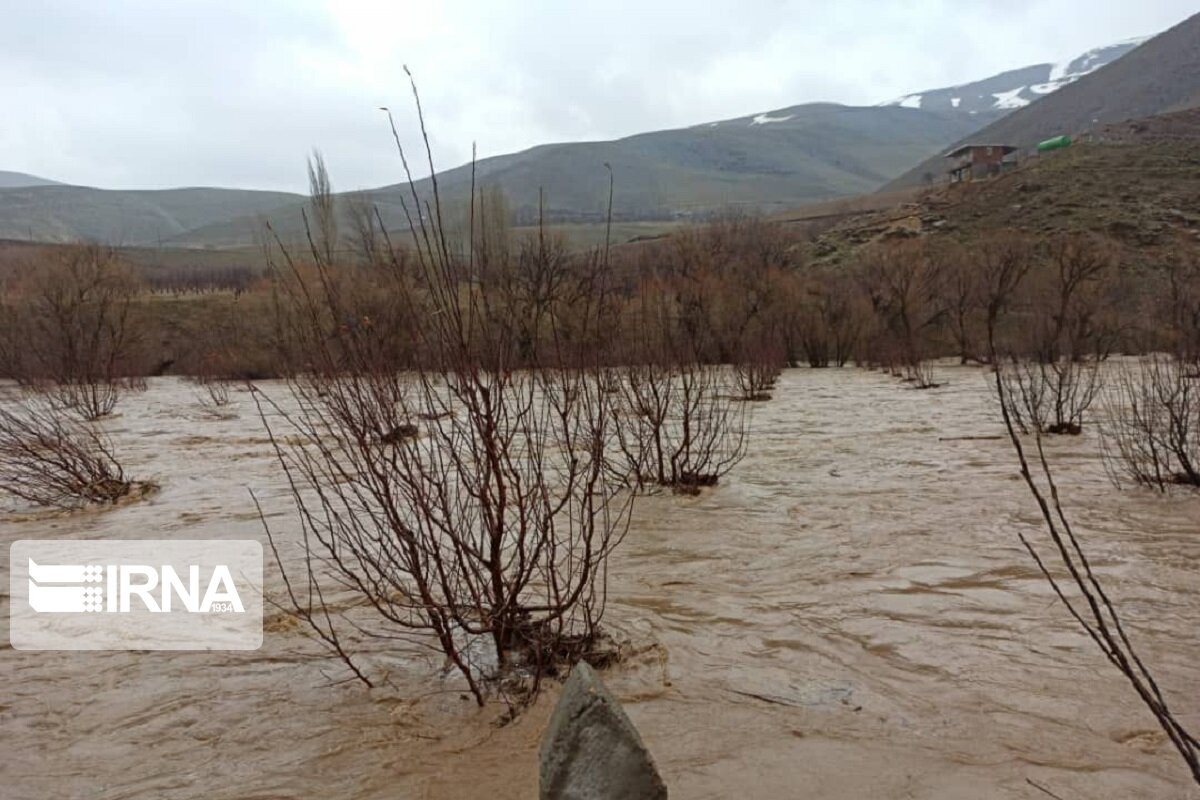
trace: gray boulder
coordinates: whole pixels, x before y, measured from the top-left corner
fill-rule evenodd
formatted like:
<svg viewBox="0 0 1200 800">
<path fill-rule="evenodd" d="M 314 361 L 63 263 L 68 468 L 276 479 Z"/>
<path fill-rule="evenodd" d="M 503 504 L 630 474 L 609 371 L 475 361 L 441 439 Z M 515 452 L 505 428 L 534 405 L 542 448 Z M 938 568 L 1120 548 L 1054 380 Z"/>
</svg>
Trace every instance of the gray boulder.
<svg viewBox="0 0 1200 800">
<path fill-rule="evenodd" d="M 664 800 L 669 794 L 637 731 L 614 696 L 606 688 L 589 665 L 580 661 L 570 674 L 542 739 L 540 750 L 540 799 L 545 800 Z"/>
</svg>

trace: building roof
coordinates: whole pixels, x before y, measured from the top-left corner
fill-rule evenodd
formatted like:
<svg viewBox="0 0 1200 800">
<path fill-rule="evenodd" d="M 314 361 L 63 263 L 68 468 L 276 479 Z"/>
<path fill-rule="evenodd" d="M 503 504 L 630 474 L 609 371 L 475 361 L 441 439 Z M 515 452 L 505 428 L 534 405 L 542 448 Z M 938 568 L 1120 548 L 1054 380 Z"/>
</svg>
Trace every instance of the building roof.
<svg viewBox="0 0 1200 800">
<path fill-rule="evenodd" d="M 1005 154 L 1017 151 L 1019 148 L 1011 145 L 982 143 L 969 143 L 963 145 L 951 152 L 946 154 L 945 158 L 956 158 L 966 154 L 970 151 L 976 148 L 987 147 L 999 148 Z"/>
</svg>

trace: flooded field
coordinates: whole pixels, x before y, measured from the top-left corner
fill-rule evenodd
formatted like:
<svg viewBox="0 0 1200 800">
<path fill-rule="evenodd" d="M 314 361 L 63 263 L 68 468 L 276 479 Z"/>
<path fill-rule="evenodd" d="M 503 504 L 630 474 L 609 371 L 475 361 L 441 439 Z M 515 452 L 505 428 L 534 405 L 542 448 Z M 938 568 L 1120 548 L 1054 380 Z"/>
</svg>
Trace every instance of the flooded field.
<svg viewBox="0 0 1200 800">
<path fill-rule="evenodd" d="M 941 368 L 942 388 L 918 393 L 878 373 L 848 370 L 784 372 L 773 402 L 756 405 L 748 456 L 721 486 L 696 498 L 657 496 L 639 501 L 628 536 L 613 561 L 608 626 L 631 642 L 635 655 L 603 676 L 624 701 L 676 798 L 1046 798 L 1030 780 L 1064 798 L 1197 798 L 1186 770 L 1147 711 L 1060 606 L 1016 538 L 1019 529 L 1041 536 L 1036 509 L 1019 478 L 993 407 L 984 374 L 975 368 Z M 479 710 L 432 656 L 374 645 L 370 666 L 389 675 L 391 686 L 369 691 L 345 681 L 344 671 L 279 614 L 268 616 L 263 649 L 250 653 L 16 652 L 6 645 L 0 656 L 5 688 L 0 704 L 0 795 L 9 798 L 534 798 L 538 739 L 555 698 L 553 688 L 515 724 L 497 727 L 500 705 Z M 250 396 L 237 391 L 232 419 L 206 415 L 189 383 L 160 378 L 142 395 L 126 398 L 106 426 L 134 478 L 153 478 L 163 489 L 148 499 L 105 512 L 3 519 L 0 526 L 5 565 L 10 542 L 25 538 L 264 538 L 248 489 L 254 489 L 279 534 L 296 536 L 289 498 Z M 1049 443 L 1069 513 L 1152 669 L 1186 725 L 1200 729 L 1200 495 L 1114 491 L 1105 476 L 1094 431 Z M 282 589 L 274 568 L 268 570 L 268 594 Z"/>
</svg>

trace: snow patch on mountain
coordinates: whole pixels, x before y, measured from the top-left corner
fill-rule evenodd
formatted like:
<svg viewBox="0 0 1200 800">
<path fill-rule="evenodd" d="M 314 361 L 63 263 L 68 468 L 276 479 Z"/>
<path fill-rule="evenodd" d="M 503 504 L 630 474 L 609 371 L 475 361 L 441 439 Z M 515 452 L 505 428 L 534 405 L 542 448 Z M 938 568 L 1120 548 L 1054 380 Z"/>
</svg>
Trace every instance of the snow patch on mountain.
<svg viewBox="0 0 1200 800">
<path fill-rule="evenodd" d="M 1006 92 L 992 93 L 996 100 L 993 106 L 997 109 L 1016 109 L 1029 105 L 1030 101 L 1020 96 L 1026 87 L 1022 85 L 1016 89 Z"/>
<path fill-rule="evenodd" d="M 1056 63 L 1052 65 L 1048 76 L 1048 83 L 1051 84 L 1062 82 L 1071 72 L 1071 67 L 1079 58 L 1073 58 L 1065 61 Z"/>
<path fill-rule="evenodd" d="M 1134 37 L 1115 43 L 1112 47 L 1128 46 L 1132 48 L 1140 45 L 1148 41 L 1154 37 L 1152 36 L 1142 36 L 1138 37 Z"/>
<path fill-rule="evenodd" d="M 755 125 L 762 125 L 771 123 L 784 122 L 793 119 L 795 115 L 789 115 L 778 117 L 771 117 L 767 112 L 754 117 L 750 124 Z"/>
<path fill-rule="evenodd" d="M 895 99 L 895 100 L 880 104 L 882 106 L 897 106 L 914 109 L 919 109 L 922 107 L 923 95 L 919 94 L 907 95 Z"/>
</svg>

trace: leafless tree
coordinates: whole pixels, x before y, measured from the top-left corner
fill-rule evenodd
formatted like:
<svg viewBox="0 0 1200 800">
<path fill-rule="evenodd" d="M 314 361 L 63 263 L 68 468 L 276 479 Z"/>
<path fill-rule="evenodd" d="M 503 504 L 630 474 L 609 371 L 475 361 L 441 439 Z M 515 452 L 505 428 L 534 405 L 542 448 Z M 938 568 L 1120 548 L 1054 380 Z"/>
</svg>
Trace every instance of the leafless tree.
<svg viewBox="0 0 1200 800">
<path fill-rule="evenodd" d="M 941 287 L 943 294 L 943 304 L 947 311 L 949 327 L 960 364 L 981 360 L 978 320 L 984 286 L 982 281 L 983 273 L 979 265 L 969 258 L 965 249 L 957 245 L 945 244 L 935 249 L 931 256 L 939 261 L 939 270 L 943 276 Z"/>
<path fill-rule="evenodd" d="M 993 359 L 999 348 L 998 330 L 1001 319 L 1009 312 L 1015 297 L 1034 264 L 1031 244 L 1021 237 L 1013 235 L 997 235 L 983 241 L 979 246 L 977 263 L 980 298 L 984 313 L 986 342 L 989 361 Z"/>
<path fill-rule="evenodd" d="M 606 605 L 607 561 L 627 529 L 632 495 L 612 477 L 607 454 L 615 397 L 603 390 L 599 364 L 587 358 L 587 347 L 563 340 L 567 315 L 576 334 L 600 323 L 596 292 L 567 300 L 541 282 L 531 295 L 519 274 L 555 274 L 559 255 L 548 250 L 524 252 L 525 264 L 510 256 L 479 257 L 473 231 L 465 252 L 457 252 L 443 223 L 442 202 L 435 178 L 430 197 L 420 197 L 411 179 L 405 201 L 414 269 L 379 273 L 369 295 L 356 294 L 315 238 L 307 269 L 285 252 L 280 269 L 288 276 L 289 330 L 303 342 L 308 361 L 288 380 L 297 411 L 291 412 L 255 391 L 300 512 L 305 566 L 298 574 L 281 563 L 293 609 L 360 679 L 370 683 L 342 632 L 434 642 L 482 705 L 490 686 L 525 675 L 531 691 L 562 663 L 602 657 L 600 622 Z M 396 358 L 388 319 L 369 317 L 359 304 L 367 301 L 418 322 L 403 329 L 421 355 L 406 363 Z M 331 591 L 348 588 L 374 612 L 374 621 L 346 623 L 325 602 Z M 271 533 L 277 556 L 282 543 Z M 396 247 L 382 248 L 395 260 Z"/>
<path fill-rule="evenodd" d="M 1180 361 L 1189 365 L 1193 373 L 1200 374 L 1200 247 L 1187 249 L 1182 248 L 1167 259 L 1163 266 L 1166 280 L 1165 307 L 1158 309 L 1160 317 L 1167 321 L 1169 336 L 1168 346 Z"/>
<path fill-rule="evenodd" d="M 1106 355 L 1111 345 L 1111 332 L 1104 322 L 1105 292 L 1114 271 L 1114 248 L 1104 240 L 1089 234 L 1075 233 L 1056 236 L 1046 243 L 1044 260 L 1047 266 L 1041 285 L 1032 286 L 1035 298 L 1032 304 L 1037 312 L 1032 330 L 1034 356 L 1043 363 L 1051 363 L 1061 359 L 1078 361 L 1090 356 L 1097 357 Z"/>
<path fill-rule="evenodd" d="M 308 231 L 310 244 L 314 248 L 320 248 L 320 255 L 326 263 L 333 263 L 335 252 L 339 247 L 338 213 L 336 199 L 323 156 L 320 151 L 314 150 L 308 162 L 308 176 L 310 188 L 311 226 Z"/>
<path fill-rule="evenodd" d="M 905 378 L 921 389 L 935 387 L 931 365 L 927 362 L 930 336 L 945 321 L 946 309 L 942 287 L 944 280 L 943 262 L 930 256 L 922 242 L 911 242 L 893 246 L 875 248 L 864 253 L 858 271 L 862 285 L 874 311 L 877 325 L 874 337 L 877 353 L 876 360 L 890 362 L 889 366 L 902 368 Z"/>
<path fill-rule="evenodd" d="M 796 295 L 788 299 L 795 304 L 795 312 L 785 329 L 785 334 L 795 335 L 796 345 L 788 349 L 802 353 L 810 367 L 845 366 L 852 357 L 862 332 L 864 315 L 851 280 L 843 270 L 811 270 Z"/>
<path fill-rule="evenodd" d="M 999 378 L 1007 384 L 1008 410 L 1021 430 L 1052 434 L 1080 434 L 1087 412 L 1101 391 L 1102 379 L 1099 363 L 1106 355 L 1111 342 L 1107 325 L 1103 321 L 1104 291 L 1113 266 L 1111 251 L 1102 240 L 1083 234 L 1063 234 L 1047 242 L 1043 262 L 1047 268 L 1037 275 L 1041 282 L 1030 287 L 1032 312 L 1027 331 L 1029 360 L 1013 354 L 1008 364 L 999 365 Z M 1024 275 L 1027 253 L 1018 243 L 1006 248 L 996 243 L 989 252 L 989 297 L 1005 306 Z M 995 349 L 995 322 L 989 321 L 989 343 Z"/>
<path fill-rule="evenodd" d="M 717 483 L 744 457 L 748 422 L 744 387 L 738 388 L 738 369 L 704 362 L 692 327 L 679 303 L 680 294 L 669 285 L 644 285 L 639 292 L 635 311 L 625 316 L 625 327 L 630 330 L 626 350 L 617 354 L 611 387 L 620 400 L 614 411 L 615 468 L 625 481 L 641 491 L 666 487 L 676 492 L 693 493 Z"/>
<path fill-rule="evenodd" d="M 21 299 L 24 322 L 20 325 L 23 366 L 18 377 L 29 384 L 46 389 L 55 402 L 78 412 L 84 419 L 93 420 L 111 413 L 123 389 L 143 388 L 132 362 L 138 332 L 132 318 L 133 302 L 139 290 L 137 278 L 112 248 L 99 245 L 80 245 L 56 251 L 55 258 L 39 270 L 27 297 Z"/>
</svg>

